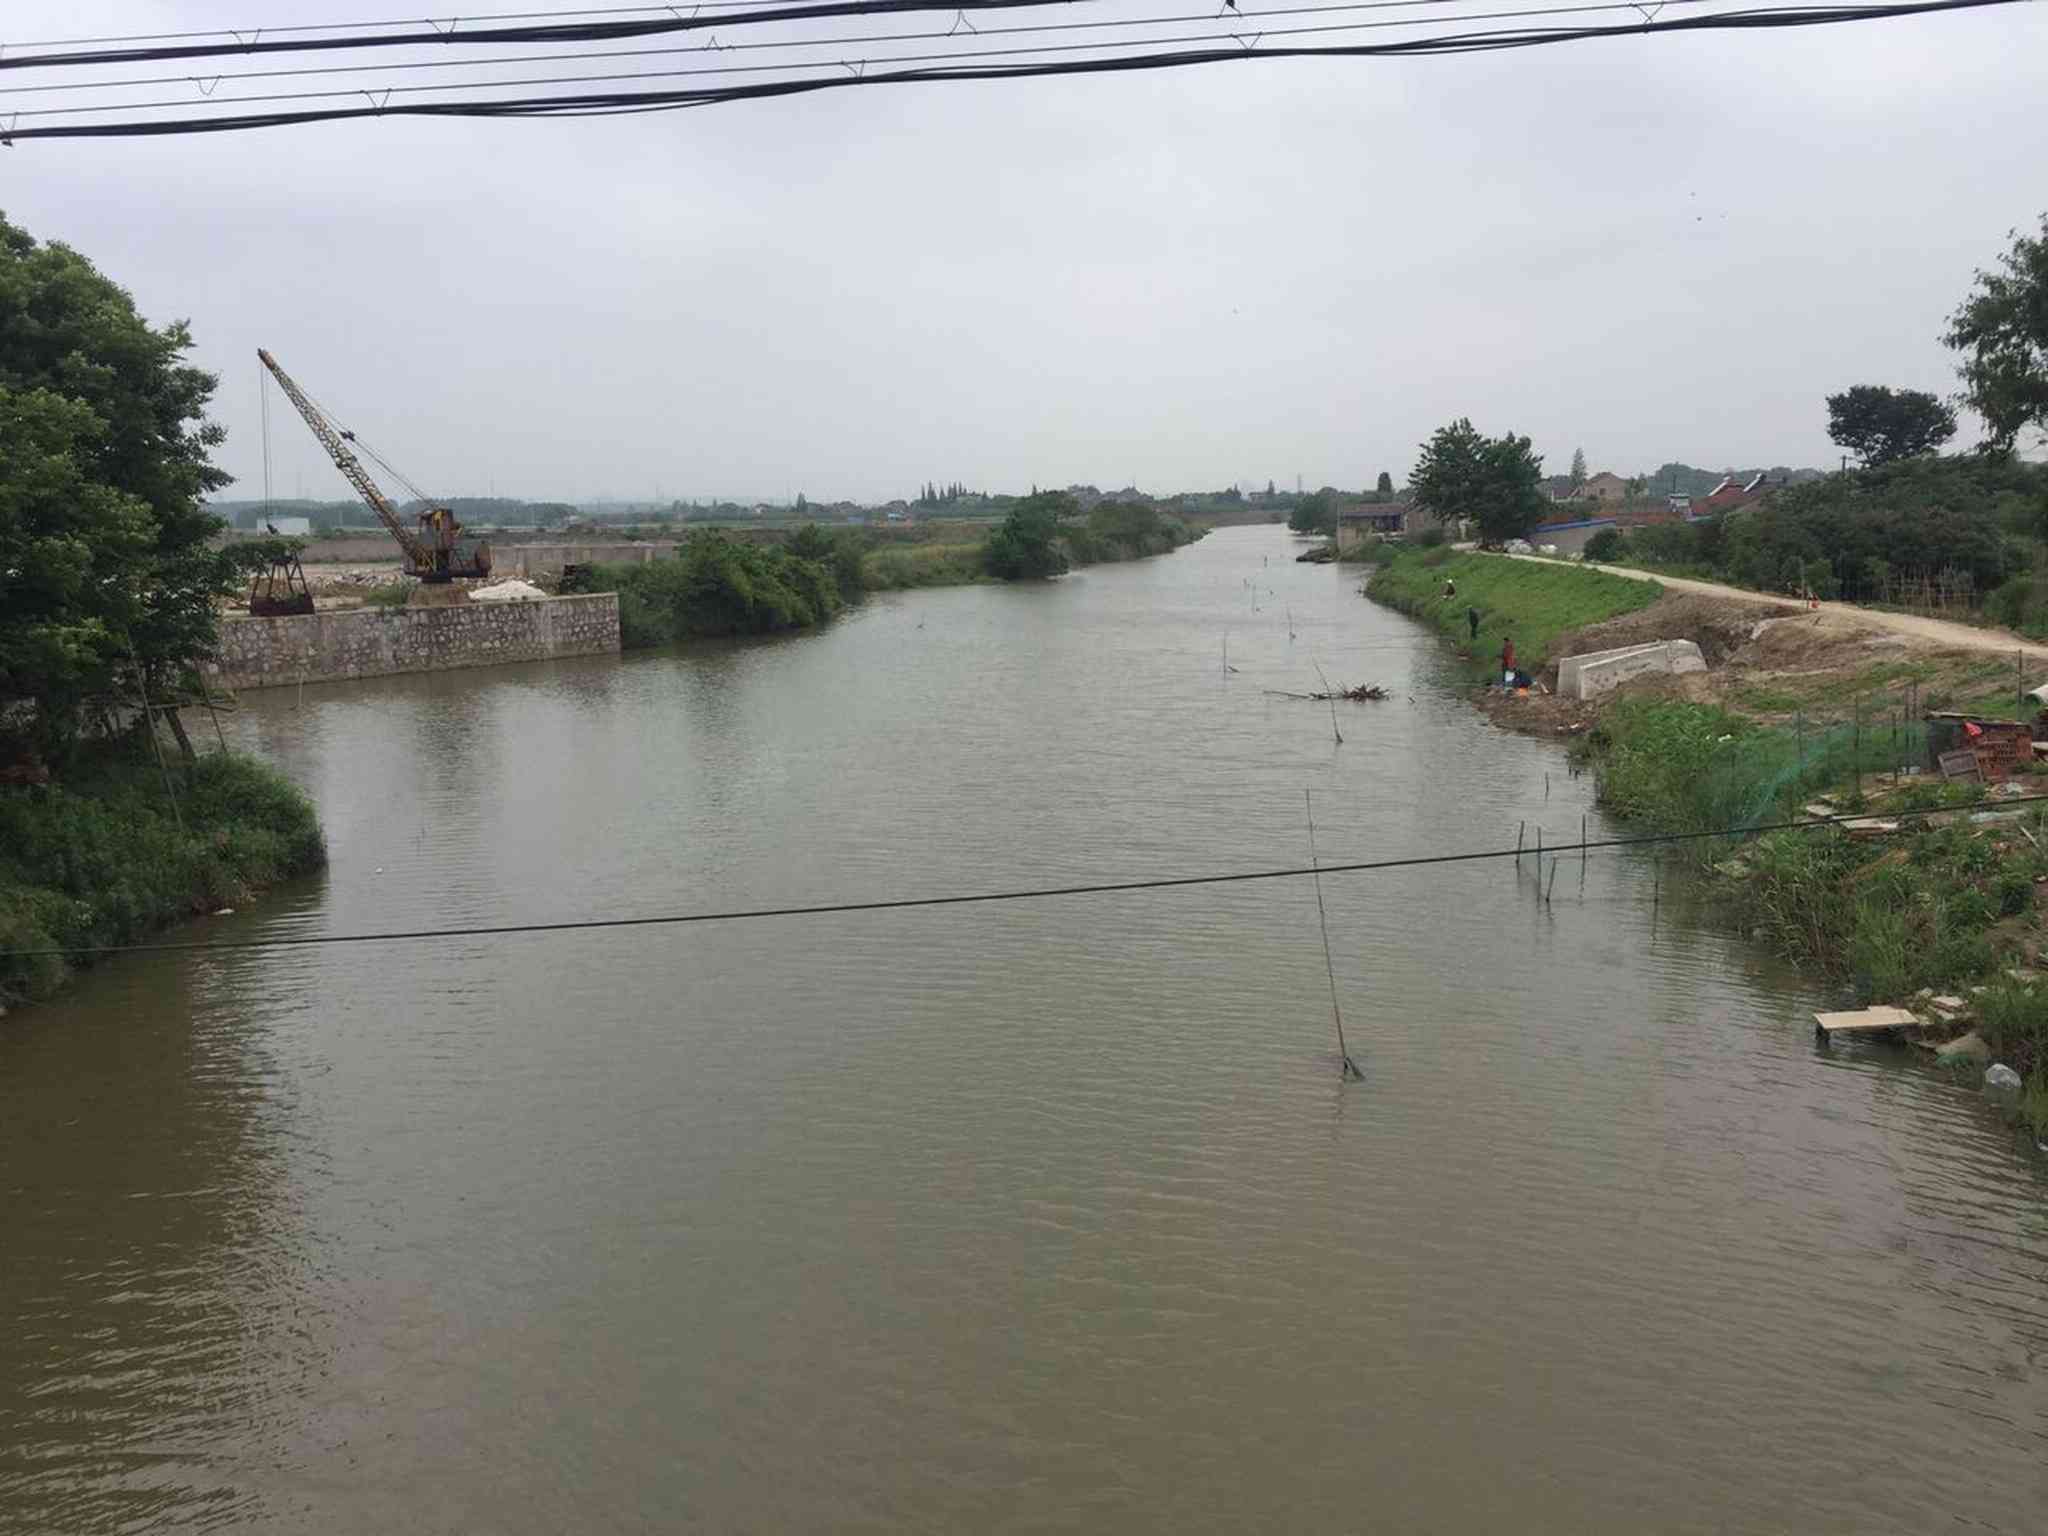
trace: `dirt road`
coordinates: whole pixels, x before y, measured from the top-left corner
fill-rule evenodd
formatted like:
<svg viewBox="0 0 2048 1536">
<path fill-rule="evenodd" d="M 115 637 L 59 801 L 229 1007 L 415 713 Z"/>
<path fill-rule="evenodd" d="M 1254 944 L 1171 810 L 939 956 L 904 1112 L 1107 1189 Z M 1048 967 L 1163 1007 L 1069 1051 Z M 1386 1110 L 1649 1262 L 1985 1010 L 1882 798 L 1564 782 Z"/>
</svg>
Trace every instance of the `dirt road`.
<svg viewBox="0 0 2048 1536">
<path fill-rule="evenodd" d="M 1816 606 L 1823 625 L 1832 628 L 1888 631 L 1912 638 L 1932 647 L 2012 655 L 2018 650 L 2033 658 L 2048 659 L 2048 646 L 2001 629 L 1975 626 L 1909 614 L 1866 609 L 1840 602 L 1821 602 Z M 1793 600 L 1715 583 L 1590 562 L 1583 567 L 1631 579 L 1655 581 L 1671 591 L 1725 599 L 1750 604 L 1780 607 Z M 1559 563 L 1540 556 L 1508 555 L 1503 558 Z"/>
</svg>

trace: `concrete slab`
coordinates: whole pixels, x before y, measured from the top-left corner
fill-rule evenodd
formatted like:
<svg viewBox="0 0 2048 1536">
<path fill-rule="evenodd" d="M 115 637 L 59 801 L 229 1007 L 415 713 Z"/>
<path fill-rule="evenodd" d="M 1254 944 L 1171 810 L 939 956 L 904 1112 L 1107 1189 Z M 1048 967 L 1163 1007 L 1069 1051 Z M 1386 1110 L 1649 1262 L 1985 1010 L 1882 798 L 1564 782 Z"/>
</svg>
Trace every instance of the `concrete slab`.
<svg viewBox="0 0 2048 1536">
<path fill-rule="evenodd" d="M 1566 657 L 1560 662 L 1558 696 L 1582 700 L 1594 698 L 1638 676 L 1653 674 L 1681 674 L 1707 671 L 1707 667 L 1696 643 L 1674 639 Z"/>
<path fill-rule="evenodd" d="M 1858 1010 L 1814 1013 L 1817 1031 L 1824 1035 L 1888 1030 L 1918 1026 L 1920 1021 L 1908 1010 L 1893 1006 L 1875 1006 Z"/>
</svg>

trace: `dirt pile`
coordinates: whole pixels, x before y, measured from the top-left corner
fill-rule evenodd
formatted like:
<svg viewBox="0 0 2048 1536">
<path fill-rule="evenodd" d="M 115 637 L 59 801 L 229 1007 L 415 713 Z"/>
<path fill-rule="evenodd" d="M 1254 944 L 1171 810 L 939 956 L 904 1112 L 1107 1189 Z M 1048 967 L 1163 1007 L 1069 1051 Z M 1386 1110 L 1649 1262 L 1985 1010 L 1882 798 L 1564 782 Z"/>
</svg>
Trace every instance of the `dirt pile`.
<svg viewBox="0 0 2048 1536">
<path fill-rule="evenodd" d="M 1698 595 L 1671 594 L 1646 608 L 1573 631 L 1559 638 L 1542 674 L 1546 685 L 1555 687 L 1558 661 L 1568 656 L 1666 640 L 1686 639 L 1697 645 L 1710 670 L 1718 668 L 1752 642 L 1752 635 L 1761 627 L 1800 617 L 1800 610 L 1790 606 L 1762 607 Z"/>
</svg>

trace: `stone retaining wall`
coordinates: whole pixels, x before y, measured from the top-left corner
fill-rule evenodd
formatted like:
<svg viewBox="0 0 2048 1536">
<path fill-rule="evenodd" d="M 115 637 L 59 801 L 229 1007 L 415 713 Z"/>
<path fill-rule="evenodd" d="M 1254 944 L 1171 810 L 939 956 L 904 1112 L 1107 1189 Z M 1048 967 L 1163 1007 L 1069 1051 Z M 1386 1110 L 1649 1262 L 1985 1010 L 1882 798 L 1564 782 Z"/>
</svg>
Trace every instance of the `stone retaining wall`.
<svg viewBox="0 0 2048 1536">
<path fill-rule="evenodd" d="M 451 606 L 343 609 L 302 616 L 267 618 L 232 616 L 222 620 L 220 657 L 207 670 L 211 680 L 234 690 L 619 652 L 618 595 L 606 593 L 494 603 L 464 603 Z"/>
</svg>

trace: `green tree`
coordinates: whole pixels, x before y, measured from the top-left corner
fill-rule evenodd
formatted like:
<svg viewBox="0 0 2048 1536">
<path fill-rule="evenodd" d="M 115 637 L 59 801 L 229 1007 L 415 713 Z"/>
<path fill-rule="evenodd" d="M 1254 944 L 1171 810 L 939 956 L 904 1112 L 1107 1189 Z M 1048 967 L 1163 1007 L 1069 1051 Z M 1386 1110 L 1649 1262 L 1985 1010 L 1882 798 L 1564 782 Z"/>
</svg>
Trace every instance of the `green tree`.
<svg viewBox="0 0 2048 1536">
<path fill-rule="evenodd" d="M 1289 514 L 1288 525 L 1292 531 L 1305 534 L 1334 534 L 1337 526 L 1336 493 L 1326 486 L 1301 498 Z"/>
<path fill-rule="evenodd" d="M 1943 341 L 1965 355 L 1960 367 L 1966 401 L 1985 421 L 1990 432 L 1986 447 L 2001 455 L 2010 453 L 2024 427 L 2048 428 L 2048 215 L 2043 215 L 2041 238 L 2029 238 L 2014 232 L 2012 248 L 2002 257 L 1998 271 L 1977 271 L 1975 287 L 1953 316 Z"/>
<path fill-rule="evenodd" d="M 1423 448 L 1409 483 L 1416 502 L 1440 522 L 1469 517 L 1476 520 L 1482 540 L 1493 544 L 1525 536 L 1542 515 L 1541 459 L 1532 452 L 1530 439 L 1509 434 L 1494 439 L 1482 435 L 1463 417 L 1435 432 Z"/>
<path fill-rule="evenodd" d="M 58 757 L 77 739 L 83 700 L 112 688 L 116 670 L 133 657 L 152 690 L 165 690 L 217 643 L 216 599 L 237 589 L 246 566 L 269 552 L 266 544 L 216 551 L 209 540 L 223 524 L 200 500 L 231 480 L 208 457 L 225 433 L 203 415 L 217 381 L 181 361 L 191 342 L 183 322 L 155 329 L 139 316 L 129 295 L 67 246 L 42 243 L 0 216 L 0 698 L 23 701 L 1 728 L 29 752 Z"/>
<path fill-rule="evenodd" d="M 1582 448 L 1575 449 L 1571 462 L 1569 478 L 1574 490 L 1584 485 L 1588 477 L 1587 462 Z"/>
<path fill-rule="evenodd" d="M 1072 498 L 1063 492 L 1035 493 L 1016 504 L 986 542 L 983 560 L 990 574 L 1004 580 L 1036 580 L 1061 575 L 1068 569 L 1068 560 L 1059 546 L 1060 520 L 1078 510 Z"/>
<path fill-rule="evenodd" d="M 1930 393 L 1908 389 L 1896 390 L 1884 386 L 1860 385 L 1826 398 L 1830 440 L 1861 458 L 1866 465 L 1875 466 L 1935 451 L 1956 433 L 1957 426 L 1954 411 Z"/>
<path fill-rule="evenodd" d="M 1382 470 L 1377 477 L 1375 489 L 1377 494 L 1383 499 L 1390 500 L 1394 493 L 1394 486 L 1390 473 Z"/>
</svg>

